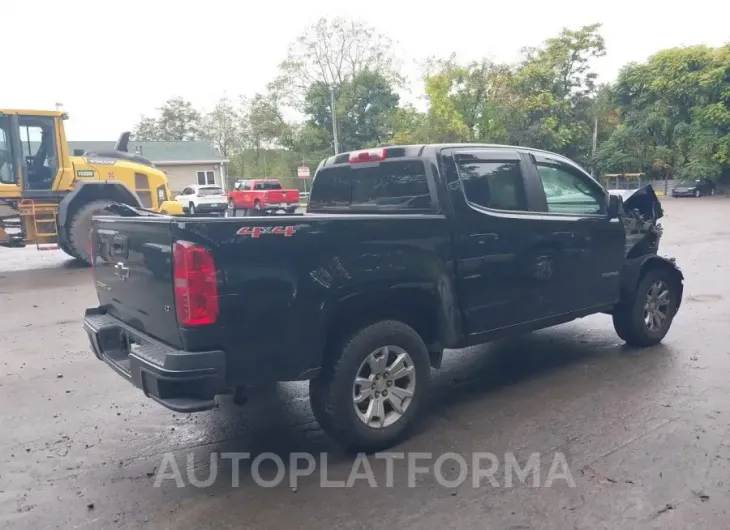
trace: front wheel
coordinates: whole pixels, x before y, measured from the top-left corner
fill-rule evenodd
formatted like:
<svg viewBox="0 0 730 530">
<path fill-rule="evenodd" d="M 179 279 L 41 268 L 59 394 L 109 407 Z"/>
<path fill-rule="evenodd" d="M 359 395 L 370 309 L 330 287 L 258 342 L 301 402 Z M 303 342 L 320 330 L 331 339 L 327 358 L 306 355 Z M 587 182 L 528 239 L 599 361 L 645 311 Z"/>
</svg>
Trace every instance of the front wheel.
<svg viewBox="0 0 730 530">
<path fill-rule="evenodd" d="M 416 331 L 402 322 L 394 321 L 382 321 L 361 329 L 346 340 L 340 352 L 324 366 L 321 374 L 310 382 L 310 402 L 315 416 L 323 430 L 338 441 L 355 450 L 375 451 L 389 447 L 406 437 L 416 422 L 426 402 L 430 383 L 430 361 L 426 346 Z"/>
<path fill-rule="evenodd" d="M 652 346 L 660 342 L 667 334 L 677 310 L 679 293 L 677 286 L 677 279 L 668 271 L 664 269 L 650 269 L 640 281 L 633 301 L 617 307 L 613 314 L 614 327 L 619 337 L 631 346 L 644 347 Z"/>
<path fill-rule="evenodd" d="M 190 202 L 189 207 L 189 214 L 192 216 L 196 215 L 196 209 L 194 204 Z"/>
</svg>

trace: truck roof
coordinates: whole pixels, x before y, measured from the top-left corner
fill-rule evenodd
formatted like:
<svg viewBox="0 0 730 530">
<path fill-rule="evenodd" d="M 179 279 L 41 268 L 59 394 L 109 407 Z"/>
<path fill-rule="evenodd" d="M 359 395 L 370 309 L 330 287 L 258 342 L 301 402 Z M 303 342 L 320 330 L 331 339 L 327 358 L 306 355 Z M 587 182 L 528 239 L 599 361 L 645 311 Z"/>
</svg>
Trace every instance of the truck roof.
<svg viewBox="0 0 730 530">
<path fill-rule="evenodd" d="M 13 109 L 4 109 L 0 108 L 0 115 L 6 114 L 9 115 L 39 116 L 61 117 L 65 118 L 67 117 L 67 113 L 61 111 L 41 110 Z"/>
<path fill-rule="evenodd" d="M 348 163 L 353 154 L 379 150 L 386 150 L 388 155 L 387 158 L 413 157 L 423 157 L 426 150 L 433 151 L 439 151 L 445 149 L 463 148 L 502 149 L 516 150 L 538 154 L 538 153 L 557 157 L 573 165 L 576 165 L 571 160 L 560 154 L 530 147 L 498 144 L 474 143 L 436 143 L 434 144 L 400 145 L 384 146 L 340 153 L 323 160 L 320 166 L 327 166 L 337 164 Z"/>
</svg>

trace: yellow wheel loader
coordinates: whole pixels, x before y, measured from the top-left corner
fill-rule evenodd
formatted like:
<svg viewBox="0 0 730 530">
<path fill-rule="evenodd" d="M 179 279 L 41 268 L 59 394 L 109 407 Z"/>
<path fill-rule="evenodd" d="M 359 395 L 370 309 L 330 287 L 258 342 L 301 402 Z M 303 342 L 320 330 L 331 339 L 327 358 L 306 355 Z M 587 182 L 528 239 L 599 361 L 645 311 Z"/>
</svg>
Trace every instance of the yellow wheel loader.
<svg viewBox="0 0 730 530">
<path fill-rule="evenodd" d="M 0 246 L 23 246 L 27 243 L 36 245 L 39 250 L 59 248 L 83 263 L 90 264 L 88 242 L 91 218 L 95 214 L 100 213 L 113 203 L 121 203 L 171 215 L 183 215 L 181 205 L 172 199 L 165 174 L 146 159 L 128 151 L 130 132 L 123 133 L 113 150 L 69 154 L 64 128 L 65 112 L 0 109 Z"/>
</svg>

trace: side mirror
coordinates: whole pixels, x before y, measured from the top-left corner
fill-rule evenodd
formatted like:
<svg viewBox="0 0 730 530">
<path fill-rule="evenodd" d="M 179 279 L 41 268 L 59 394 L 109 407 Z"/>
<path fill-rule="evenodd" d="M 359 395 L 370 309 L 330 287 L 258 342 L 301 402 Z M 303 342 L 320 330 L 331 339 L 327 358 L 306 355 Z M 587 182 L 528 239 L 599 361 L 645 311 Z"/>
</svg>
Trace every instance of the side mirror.
<svg viewBox="0 0 730 530">
<path fill-rule="evenodd" d="M 618 218 L 620 215 L 622 207 L 622 199 L 620 196 L 609 194 L 607 212 L 607 217 L 609 220 Z"/>
</svg>

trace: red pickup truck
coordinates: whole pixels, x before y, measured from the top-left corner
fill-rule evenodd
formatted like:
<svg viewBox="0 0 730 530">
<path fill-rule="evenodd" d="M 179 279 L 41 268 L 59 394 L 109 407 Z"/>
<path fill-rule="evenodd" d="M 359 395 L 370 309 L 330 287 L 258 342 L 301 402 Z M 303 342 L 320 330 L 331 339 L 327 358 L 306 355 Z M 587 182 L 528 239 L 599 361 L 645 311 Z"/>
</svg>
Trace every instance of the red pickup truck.
<svg viewBox="0 0 730 530">
<path fill-rule="evenodd" d="M 246 215 L 253 211 L 259 213 L 273 213 L 283 210 L 290 214 L 295 212 L 300 205 L 299 191 L 295 189 L 284 189 L 279 181 L 274 179 L 253 179 L 251 180 L 239 180 L 228 194 L 228 204 L 232 214 L 236 216 L 237 210 L 242 209 Z"/>
</svg>

